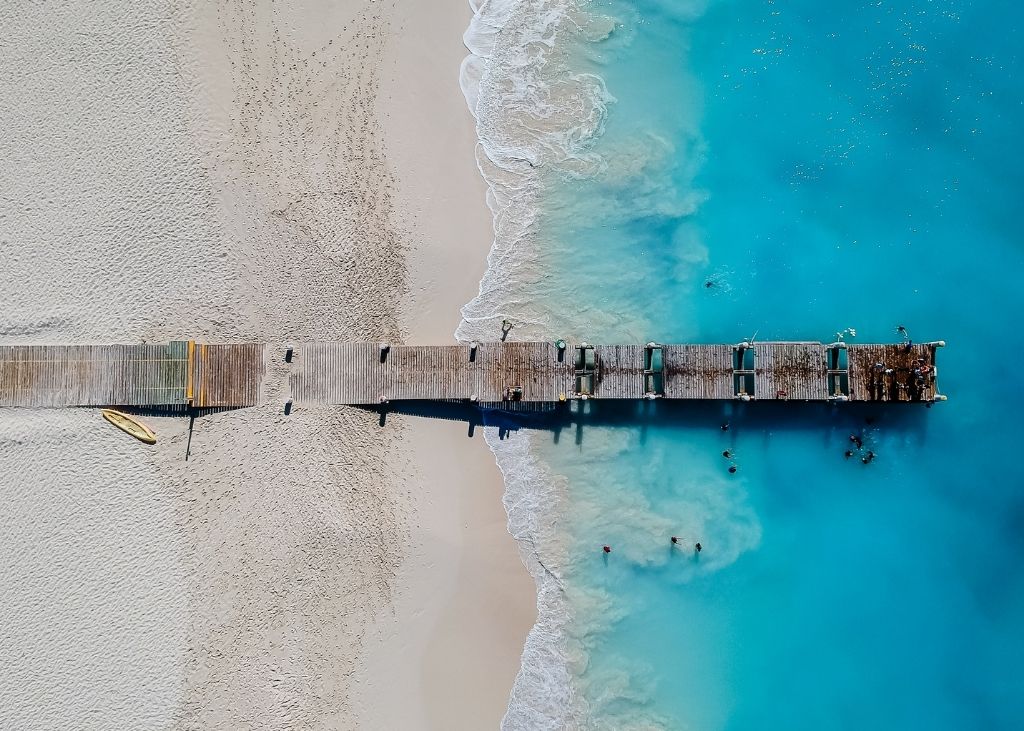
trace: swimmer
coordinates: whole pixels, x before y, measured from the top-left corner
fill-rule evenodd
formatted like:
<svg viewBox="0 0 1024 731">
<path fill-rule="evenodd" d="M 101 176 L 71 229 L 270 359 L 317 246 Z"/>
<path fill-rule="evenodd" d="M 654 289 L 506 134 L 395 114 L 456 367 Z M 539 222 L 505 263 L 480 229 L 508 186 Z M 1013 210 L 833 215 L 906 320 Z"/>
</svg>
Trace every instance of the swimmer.
<svg viewBox="0 0 1024 731">
<path fill-rule="evenodd" d="M 737 471 L 737 466 L 734 464 L 728 468 L 728 472 L 731 474 L 735 474 Z"/>
<path fill-rule="evenodd" d="M 729 450 L 726 450 L 721 453 L 723 457 L 728 459 L 732 457 L 733 453 Z"/>
</svg>

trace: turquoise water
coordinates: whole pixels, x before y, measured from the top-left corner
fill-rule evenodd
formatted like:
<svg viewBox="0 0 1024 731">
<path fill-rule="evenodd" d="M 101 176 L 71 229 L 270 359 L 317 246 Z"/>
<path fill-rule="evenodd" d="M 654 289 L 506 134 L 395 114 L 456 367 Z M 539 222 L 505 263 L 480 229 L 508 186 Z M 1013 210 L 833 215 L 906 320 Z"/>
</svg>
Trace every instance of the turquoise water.
<svg viewBox="0 0 1024 731">
<path fill-rule="evenodd" d="M 603 1 L 590 7 L 619 21 L 606 40 L 579 43 L 575 63 L 602 78 L 615 101 L 593 150 L 608 166 L 595 177 L 550 175 L 539 230 L 547 276 L 534 293 L 569 315 L 576 330 L 562 335 L 593 340 L 734 342 L 745 338 L 829 340 L 843 328 L 856 328 L 855 342 L 894 341 L 896 324 L 905 324 L 914 340 L 946 339 L 938 372 L 949 401 L 931 408 L 645 406 L 635 414 L 600 410 L 575 438 L 537 439 L 539 455 L 569 483 L 565 525 L 571 555 L 564 574 L 575 612 L 571 633 L 585 653 L 574 669 L 594 727 L 659 726 L 700 729 L 1024 728 L 1024 685 L 1017 667 L 1024 652 L 1024 468 L 1017 456 L 1024 433 L 1018 414 L 1016 338 L 1024 269 L 1017 205 L 1024 195 L 1018 130 L 1024 129 L 1019 56 L 1021 9 L 1010 2 L 683 2 L 668 0 Z M 880 457 L 869 466 L 843 457 L 850 433 L 860 433 Z M 724 449 L 734 451 L 737 474 L 729 475 Z M 670 535 L 679 535 L 687 549 L 672 549 Z"/>
</svg>

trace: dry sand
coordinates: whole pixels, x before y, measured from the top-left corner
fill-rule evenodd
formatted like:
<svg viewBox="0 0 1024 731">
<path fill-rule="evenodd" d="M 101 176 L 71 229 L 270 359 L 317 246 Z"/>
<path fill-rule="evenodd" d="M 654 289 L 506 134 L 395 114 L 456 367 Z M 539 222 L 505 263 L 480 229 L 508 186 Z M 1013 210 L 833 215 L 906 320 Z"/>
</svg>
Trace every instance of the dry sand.
<svg viewBox="0 0 1024 731">
<path fill-rule="evenodd" d="M 470 13 L 460 0 L 436 8 L 385 0 L 186 3 L 151 1 L 38 4 L 14 1 L 0 22 L 0 100 L 6 133 L 0 137 L 1 340 L 5 342 L 135 341 L 186 338 L 267 340 L 274 354 L 287 341 L 306 339 L 450 339 L 461 305 L 475 290 L 491 235 L 481 185 L 473 166 L 472 125 L 458 91 L 459 38 Z M 0 624 L 0 651 L 18 681 L 0 685 L 0 727 L 128 729 L 382 728 L 389 718 L 407 728 L 486 728 L 500 719 L 532 614 L 532 586 L 504 526 L 499 475 L 482 441 L 465 439 L 465 425 L 392 417 L 381 430 L 374 414 L 343 408 L 280 413 L 287 390 L 287 367 L 272 357 L 262 407 L 198 418 L 186 463 L 187 422 L 180 418 L 152 418 L 161 442 L 149 449 L 103 427 L 94 411 L 21 411 L 0 413 L 0 492 L 6 505 L 0 552 L 6 585 Z"/>
</svg>

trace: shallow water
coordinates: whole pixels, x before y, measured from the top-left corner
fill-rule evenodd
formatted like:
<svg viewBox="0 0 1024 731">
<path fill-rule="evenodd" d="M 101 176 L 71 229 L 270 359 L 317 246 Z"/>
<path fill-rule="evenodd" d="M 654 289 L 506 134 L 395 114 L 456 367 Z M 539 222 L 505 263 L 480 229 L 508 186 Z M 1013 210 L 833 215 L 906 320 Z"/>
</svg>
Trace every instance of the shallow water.
<svg viewBox="0 0 1024 731">
<path fill-rule="evenodd" d="M 933 407 L 645 406 L 609 414 L 574 434 L 534 436 L 533 454 L 565 483 L 565 502 L 546 519 L 557 522 L 571 623 L 564 629 L 579 723 L 595 728 L 1014 728 L 1024 721 L 1024 687 L 1014 662 L 1024 648 L 1024 574 L 1021 570 L 1024 470 L 1012 455 L 1024 432 L 1014 415 L 1012 338 L 1024 298 L 1016 281 L 1024 263 L 1014 209 L 1024 190 L 1016 134 L 1022 123 L 1017 7 L 1006 2 L 770 3 L 605 0 L 587 5 L 587 13 L 616 19 L 612 33 L 559 37 L 570 49 L 568 68 L 600 77 L 612 101 L 598 133 L 537 176 L 538 217 L 530 231 L 540 277 L 509 283 L 523 301 L 540 300 L 550 316 L 540 333 L 599 341 L 737 341 L 747 338 L 828 340 L 853 327 L 853 342 L 892 341 L 902 323 L 915 340 L 947 340 L 939 355 L 940 386 L 951 400 Z M 870 465 L 842 457 L 853 432 L 880 456 Z"/>
</svg>

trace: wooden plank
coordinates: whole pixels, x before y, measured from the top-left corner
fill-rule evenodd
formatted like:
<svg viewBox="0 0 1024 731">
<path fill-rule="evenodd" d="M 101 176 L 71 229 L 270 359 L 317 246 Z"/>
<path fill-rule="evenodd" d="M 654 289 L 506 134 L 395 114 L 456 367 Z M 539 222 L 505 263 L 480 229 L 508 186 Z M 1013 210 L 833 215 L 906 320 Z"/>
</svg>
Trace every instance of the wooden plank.
<svg viewBox="0 0 1024 731">
<path fill-rule="evenodd" d="M 186 361 L 180 349 L 174 344 L 160 345 L 60 345 L 0 346 L 0 406 L 57 407 L 62 406 L 179 404 L 184 402 L 184 380 Z"/>
<path fill-rule="evenodd" d="M 643 385 L 644 346 L 632 345 L 614 345 L 610 346 L 594 346 L 597 363 L 595 394 L 598 398 L 637 399 L 644 397 Z"/>
<path fill-rule="evenodd" d="M 793 342 L 775 342 L 771 343 L 757 343 L 753 346 L 755 354 L 755 397 L 760 400 L 826 400 L 828 396 L 825 363 L 825 346 L 819 343 Z"/>
<path fill-rule="evenodd" d="M 717 399 L 732 398 L 732 345 L 663 345 L 663 355 L 665 362 L 665 397 L 672 399 Z"/>
<path fill-rule="evenodd" d="M 199 344 L 192 362 L 194 371 L 188 376 L 192 381 L 192 405 L 197 408 L 256 406 L 259 402 L 262 377 L 265 371 L 265 346 L 261 344 L 246 343 L 242 344 Z"/>
<path fill-rule="evenodd" d="M 0 406 L 45 407 L 83 406 L 176 406 L 188 404 L 190 387 L 201 394 L 197 406 L 249 406 L 257 403 L 259 382 L 262 376 L 262 344 L 198 346 L 206 360 L 188 356 L 195 349 L 186 341 L 176 341 L 165 344 L 145 344 L 0 346 Z M 197 372 L 202 380 L 195 384 Z"/>
<path fill-rule="evenodd" d="M 850 386 L 850 399 L 858 401 L 934 401 L 937 395 L 936 344 L 909 345 L 899 344 L 881 345 L 869 344 L 865 345 L 848 345 L 847 350 L 849 362 Z"/>
</svg>

